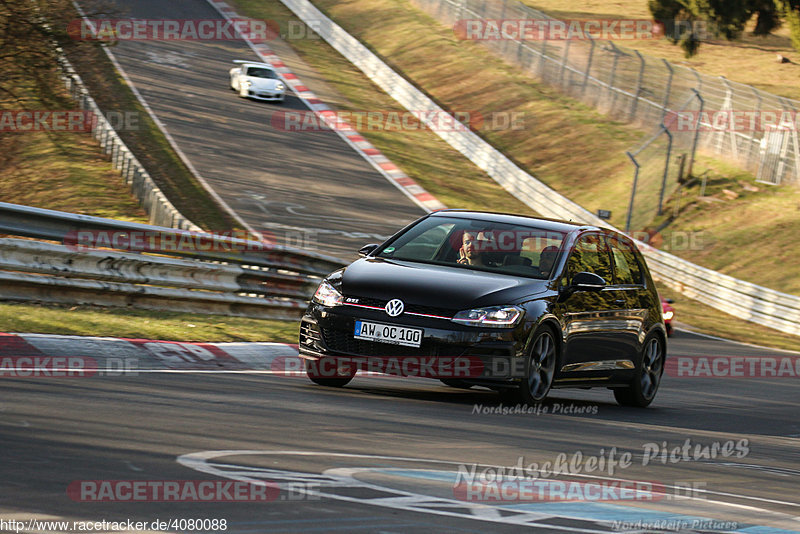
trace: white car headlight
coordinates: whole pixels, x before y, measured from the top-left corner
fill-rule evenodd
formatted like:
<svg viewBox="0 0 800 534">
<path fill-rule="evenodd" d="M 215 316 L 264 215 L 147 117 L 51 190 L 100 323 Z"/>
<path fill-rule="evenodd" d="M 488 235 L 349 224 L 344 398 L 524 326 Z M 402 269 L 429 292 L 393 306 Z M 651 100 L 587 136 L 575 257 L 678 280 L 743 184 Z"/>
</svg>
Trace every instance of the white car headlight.
<svg viewBox="0 0 800 534">
<path fill-rule="evenodd" d="M 524 314 L 524 310 L 517 306 L 494 306 L 490 307 L 478 308 L 458 312 L 452 319 L 452 321 L 462 324 L 477 326 L 503 328 L 510 328 L 516 326 L 519 322 Z"/>
<path fill-rule="evenodd" d="M 314 302 L 330 307 L 340 305 L 343 303 L 343 298 L 342 294 L 326 281 L 323 281 L 317 289 L 312 299 Z"/>
<path fill-rule="evenodd" d="M 275 86 L 275 90 L 278 91 L 282 91 L 285 89 L 285 85 L 281 82 L 278 82 Z"/>
<path fill-rule="evenodd" d="M 663 318 L 666 322 L 666 320 L 670 320 L 672 319 L 674 315 L 673 311 L 665 311 L 667 312 L 663 312 Z"/>
</svg>

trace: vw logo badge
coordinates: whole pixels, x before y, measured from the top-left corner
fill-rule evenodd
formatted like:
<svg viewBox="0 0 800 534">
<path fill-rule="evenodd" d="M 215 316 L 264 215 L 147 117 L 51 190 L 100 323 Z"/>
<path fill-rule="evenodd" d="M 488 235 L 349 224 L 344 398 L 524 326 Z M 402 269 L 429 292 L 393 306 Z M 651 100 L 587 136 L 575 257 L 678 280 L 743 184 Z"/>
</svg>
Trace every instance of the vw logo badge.
<svg viewBox="0 0 800 534">
<path fill-rule="evenodd" d="M 386 313 L 391 317 L 395 317 L 401 315 L 404 310 L 404 303 L 399 299 L 392 299 L 386 304 L 385 309 Z"/>
</svg>

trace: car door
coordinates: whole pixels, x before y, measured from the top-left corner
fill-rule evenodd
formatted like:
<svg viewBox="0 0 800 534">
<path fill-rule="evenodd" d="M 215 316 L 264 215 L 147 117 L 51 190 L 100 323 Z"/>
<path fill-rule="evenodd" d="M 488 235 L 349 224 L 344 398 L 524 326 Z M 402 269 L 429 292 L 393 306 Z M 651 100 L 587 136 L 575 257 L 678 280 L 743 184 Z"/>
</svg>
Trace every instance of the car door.
<svg viewBox="0 0 800 534">
<path fill-rule="evenodd" d="M 600 375 L 605 376 L 617 366 L 617 361 L 621 359 L 620 351 L 626 344 L 618 337 L 624 328 L 619 298 L 620 293 L 614 289 L 613 268 L 607 242 L 603 234 L 594 232 L 584 234 L 577 239 L 570 253 L 562 278 L 558 283 L 563 287 L 569 286 L 572 279 L 578 272 L 590 272 L 596 274 L 605 280 L 608 285 L 600 291 L 571 291 L 560 303 L 565 340 L 563 363 L 561 370 L 565 379 L 569 379 L 571 373 L 579 373 L 574 379 L 587 378 L 586 372 L 602 371 Z"/>
<path fill-rule="evenodd" d="M 618 341 L 621 345 L 619 357 L 635 362 L 641 350 L 641 343 L 644 336 L 650 296 L 645 284 L 644 272 L 635 252 L 635 246 L 633 242 L 622 236 L 610 235 L 607 240 L 612 259 L 613 277 L 613 285 L 607 288 L 608 292 L 613 295 L 618 323 Z"/>
</svg>

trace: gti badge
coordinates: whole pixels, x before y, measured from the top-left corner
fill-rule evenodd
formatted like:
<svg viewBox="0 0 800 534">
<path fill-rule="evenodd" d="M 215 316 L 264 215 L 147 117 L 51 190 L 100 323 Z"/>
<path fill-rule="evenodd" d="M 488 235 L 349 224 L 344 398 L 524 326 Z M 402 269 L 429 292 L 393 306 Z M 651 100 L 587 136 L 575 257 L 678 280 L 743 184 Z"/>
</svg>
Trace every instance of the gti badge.
<svg viewBox="0 0 800 534">
<path fill-rule="evenodd" d="M 401 315 L 404 310 L 404 303 L 399 299 L 392 299 L 386 304 L 385 309 L 386 313 L 391 317 L 395 317 Z"/>
</svg>

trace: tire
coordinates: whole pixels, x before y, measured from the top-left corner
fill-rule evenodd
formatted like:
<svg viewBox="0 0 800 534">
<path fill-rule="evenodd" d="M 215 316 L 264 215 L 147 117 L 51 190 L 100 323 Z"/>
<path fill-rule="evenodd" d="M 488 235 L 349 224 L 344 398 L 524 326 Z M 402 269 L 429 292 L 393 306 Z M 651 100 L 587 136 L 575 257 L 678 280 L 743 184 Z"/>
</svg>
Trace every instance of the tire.
<svg viewBox="0 0 800 534">
<path fill-rule="evenodd" d="M 664 371 L 665 351 L 664 341 L 657 335 L 650 335 L 645 341 L 641 360 L 637 368 L 635 377 L 629 387 L 614 389 L 614 397 L 621 406 L 646 407 L 651 404 L 655 397 Z"/>
<path fill-rule="evenodd" d="M 444 384 L 450 387 L 462 389 L 469 389 L 473 386 L 463 381 L 464 380 L 449 378 L 444 378 L 439 380 Z"/>
<path fill-rule="evenodd" d="M 517 389 L 508 390 L 500 395 L 505 400 L 514 401 L 530 405 L 540 404 L 544 400 L 551 389 L 558 359 L 558 352 L 554 334 L 550 327 L 541 326 L 534 334 L 526 360 L 525 369 L 525 376 L 521 379 Z"/>
<path fill-rule="evenodd" d="M 306 373 L 309 379 L 316 384 L 328 387 L 343 387 L 352 380 L 356 373 L 356 369 L 347 364 L 341 365 L 337 365 L 333 372 L 329 373 L 320 371 L 322 360 L 313 361 L 309 360 L 305 360 Z"/>
</svg>

